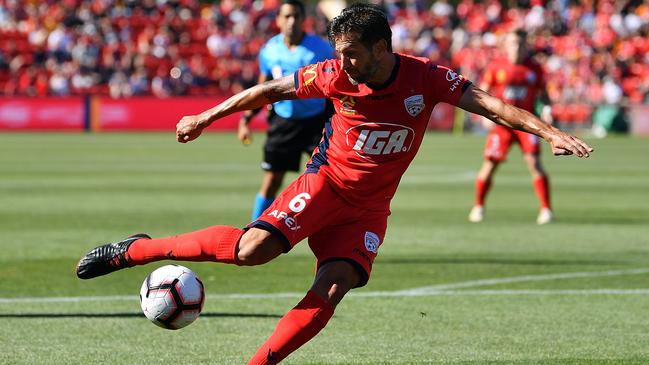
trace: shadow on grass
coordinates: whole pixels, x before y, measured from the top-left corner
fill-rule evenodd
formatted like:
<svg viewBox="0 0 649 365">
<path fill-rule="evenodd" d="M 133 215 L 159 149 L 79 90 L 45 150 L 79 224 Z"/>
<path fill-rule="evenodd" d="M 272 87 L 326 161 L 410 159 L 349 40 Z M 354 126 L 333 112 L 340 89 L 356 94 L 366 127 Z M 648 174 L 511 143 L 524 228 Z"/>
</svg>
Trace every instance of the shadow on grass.
<svg viewBox="0 0 649 365">
<path fill-rule="evenodd" d="M 452 264 L 501 265 L 521 265 L 544 266 L 606 266 L 626 264 L 628 262 L 620 261 L 607 261 L 585 260 L 547 260 L 542 259 L 532 260 L 524 260 L 500 258 L 384 258 L 376 261 L 383 265 L 388 264 Z"/>
<path fill-rule="evenodd" d="M 0 313 L 0 318 L 40 318 L 38 319 L 47 318 L 119 318 L 140 317 L 144 317 L 143 313 L 127 312 L 118 312 L 116 313 Z M 248 318 L 281 318 L 281 315 L 260 313 L 230 313 L 206 312 L 199 315 L 202 317 L 225 317 Z"/>
</svg>

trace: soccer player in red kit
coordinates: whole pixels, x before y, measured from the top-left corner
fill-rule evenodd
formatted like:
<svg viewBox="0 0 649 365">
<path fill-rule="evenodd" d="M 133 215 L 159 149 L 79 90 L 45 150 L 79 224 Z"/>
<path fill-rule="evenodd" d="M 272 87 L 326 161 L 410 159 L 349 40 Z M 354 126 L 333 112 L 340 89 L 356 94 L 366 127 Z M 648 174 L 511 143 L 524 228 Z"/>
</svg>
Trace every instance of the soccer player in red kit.
<svg viewBox="0 0 649 365">
<path fill-rule="evenodd" d="M 330 320 L 336 306 L 351 289 L 365 285 L 369 279 L 373 263 L 385 235 L 390 201 L 404 172 L 419 148 L 429 116 L 437 103 L 446 102 L 488 117 L 497 122 L 540 135 L 551 144 L 555 154 L 575 154 L 580 157 L 588 156 L 592 149 L 583 142 L 540 121 L 530 113 L 507 104 L 472 86 L 470 82 L 451 70 L 432 64 L 429 60 L 393 53 L 391 47 L 391 31 L 386 17 L 380 9 L 372 5 L 356 4 L 347 8 L 330 23 L 328 34 L 340 58 L 301 68 L 295 74 L 263 83 L 241 92 L 213 108 L 198 114 L 183 117 L 177 125 L 177 140 L 182 143 L 194 140 L 212 123 L 231 113 L 254 109 L 278 100 L 299 98 L 326 97 L 334 102 L 335 114 L 325 128 L 323 137 L 302 175 L 284 190 L 262 216 L 242 229 L 228 226 L 213 226 L 197 231 L 170 237 L 153 239 L 141 234 L 95 248 L 81 259 L 77 267 L 77 275 L 84 280 L 128 267 L 166 259 L 194 261 L 211 261 L 246 266 L 263 264 L 288 251 L 306 237 L 316 259 L 316 272 L 314 282 L 304 298 L 278 322 L 276 329 L 250 360 L 249 365 L 276 364 L 316 335 Z"/>
<path fill-rule="evenodd" d="M 490 64 L 484 72 L 480 88 L 491 93 L 509 103 L 529 112 L 533 112 L 535 104 L 539 97 L 544 104 L 541 119 L 548 124 L 552 122 L 549 104 L 542 70 L 540 66 L 529 57 L 526 35 L 525 31 L 517 31 L 506 34 L 503 41 L 504 58 L 499 59 Z M 540 203 L 540 210 L 537 219 L 537 224 L 548 224 L 554 219 L 550 204 L 550 191 L 548 175 L 542 165 L 539 154 L 540 148 L 538 136 L 489 122 L 491 128 L 487 138 L 484 150 L 484 160 L 477 177 L 475 186 L 476 194 L 476 202 L 469 215 L 469 221 L 474 222 L 481 222 L 484 218 L 484 208 L 486 196 L 492 184 L 493 176 L 499 164 L 505 161 L 508 151 L 513 143 L 517 142 L 523 152 L 525 161 L 532 176 L 533 185 Z"/>
</svg>

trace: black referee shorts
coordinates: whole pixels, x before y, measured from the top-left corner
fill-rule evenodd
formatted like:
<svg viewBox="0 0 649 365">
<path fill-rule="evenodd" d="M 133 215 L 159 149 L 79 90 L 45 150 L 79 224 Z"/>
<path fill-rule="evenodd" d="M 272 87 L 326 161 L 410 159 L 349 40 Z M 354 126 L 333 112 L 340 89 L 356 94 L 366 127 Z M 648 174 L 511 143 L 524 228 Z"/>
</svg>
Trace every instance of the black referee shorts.
<svg viewBox="0 0 649 365">
<path fill-rule="evenodd" d="M 311 154 L 321 140 L 325 121 L 329 118 L 329 114 L 326 112 L 309 118 L 303 119 L 285 119 L 272 112 L 269 121 L 269 128 L 267 132 L 267 138 L 263 149 L 264 151 L 263 161 L 261 165 L 262 169 L 268 171 L 299 171 L 301 167 L 301 157 L 302 153 Z"/>
</svg>

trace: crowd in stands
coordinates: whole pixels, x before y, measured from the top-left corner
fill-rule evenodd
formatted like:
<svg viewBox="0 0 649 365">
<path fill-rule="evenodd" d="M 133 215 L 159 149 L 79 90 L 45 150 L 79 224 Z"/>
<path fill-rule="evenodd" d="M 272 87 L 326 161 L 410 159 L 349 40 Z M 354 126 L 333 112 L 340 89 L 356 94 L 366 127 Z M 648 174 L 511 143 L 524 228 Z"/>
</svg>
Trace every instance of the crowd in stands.
<svg viewBox="0 0 649 365">
<path fill-rule="evenodd" d="M 277 32 L 274 19 L 280 0 L 224 0 L 210 4 L 193 0 L 86 0 L 34 1 L 0 0 L 0 95 L 57 96 L 88 94 L 104 94 L 116 98 L 143 95 L 158 96 L 231 94 L 253 85 L 257 79 L 257 55 L 264 42 Z M 549 94 L 557 116 L 579 122 L 588 118 L 595 104 L 649 103 L 649 1 L 616 1 L 522 0 L 447 1 L 403 0 L 386 0 L 381 2 L 392 21 L 394 50 L 428 57 L 437 63 L 457 68 L 470 79 L 479 82 L 481 72 L 498 50 L 498 40 L 508 29 L 526 29 L 537 58 L 545 68 Z M 305 29 L 325 36 L 327 18 L 322 6 L 310 6 Z"/>
</svg>

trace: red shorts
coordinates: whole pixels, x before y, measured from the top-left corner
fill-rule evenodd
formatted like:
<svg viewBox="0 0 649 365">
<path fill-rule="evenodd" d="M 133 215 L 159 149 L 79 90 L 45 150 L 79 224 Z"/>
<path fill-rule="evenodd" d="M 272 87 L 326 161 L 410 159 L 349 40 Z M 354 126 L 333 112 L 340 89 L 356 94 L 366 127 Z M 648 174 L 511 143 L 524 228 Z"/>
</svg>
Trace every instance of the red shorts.
<svg viewBox="0 0 649 365">
<path fill-rule="evenodd" d="M 317 260 L 317 268 L 330 261 L 346 261 L 353 265 L 361 276 L 361 281 L 356 287 L 364 286 L 369 279 L 372 265 L 385 236 L 389 212 L 375 212 L 352 206 L 332 189 L 323 176 L 315 173 L 308 173 L 300 176 L 283 191 L 266 211 L 255 221 L 249 224 L 248 229 L 253 227 L 270 231 L 285 241 L 285 253 L 308 236 L 308 243 Z"/>
<path fill-rule="evenodd" d="M 501 162 L 506 160 L 507 153 L 514 142 L 518 143 L 523 153 L 538 155 L 540 150 L 539 142 L 539 138 L 535 135 L 520 131 L 511 129 L 500 125 L 496 125 L 491 130 L 487 137 L 484 150 L 484 157 L 486 160 L 499 161 Z"/>
</svg>

